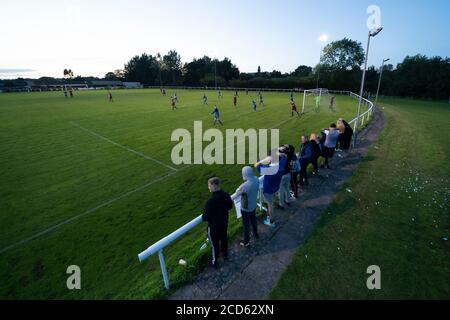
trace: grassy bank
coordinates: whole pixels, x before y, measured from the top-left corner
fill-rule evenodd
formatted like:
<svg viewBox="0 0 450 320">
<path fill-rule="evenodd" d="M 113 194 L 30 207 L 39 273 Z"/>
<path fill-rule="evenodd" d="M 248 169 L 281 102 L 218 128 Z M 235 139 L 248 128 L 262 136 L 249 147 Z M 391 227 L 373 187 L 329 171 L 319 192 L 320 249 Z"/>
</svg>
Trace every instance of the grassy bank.
<svg viewBox="0 0 450 320">
<path fill-rule="evenodd" d="M 449 175 L 450 143 L 447 127 L 450 122 L 450 108 L 448 104 L 398 99 L 384 99 L 382 103 L 387 124 L 377 142 L 371 146 L 369 152 L 346 184 L 341 187 L 335 200 L 321 217 L 315 230 L 305 244 L 300 247 L 294 258 L 269 296 L 278 299 L 450 299 L 450 246 L 448 241 L 450 225 L 449 203 L 450 189 Z M 378 265 L 381 270 L 381 290 L 368 290 L 366 284 L 369 275 L 366 271 L 369 265 Z"/>
</svg>

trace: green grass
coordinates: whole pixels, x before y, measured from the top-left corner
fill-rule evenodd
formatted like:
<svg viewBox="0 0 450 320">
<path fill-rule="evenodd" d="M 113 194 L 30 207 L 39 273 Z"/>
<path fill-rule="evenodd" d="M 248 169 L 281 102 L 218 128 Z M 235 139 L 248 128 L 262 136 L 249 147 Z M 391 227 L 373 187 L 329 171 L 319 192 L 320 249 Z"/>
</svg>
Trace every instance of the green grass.
<svg viewBox="0 0 450 320">
<path fill-rule="evenodd" d="M 450 147 L 447 129 L 450 119 L 450 106 L 446 103 L 438 103 L 400 99 L 384 99 L 382 103 L 386 120 L 386 126 L 380 137 L 346 183 L 340 189 L 335 200 L 323 214 L 308 241 L 300 247 L 292 261 L 269 296 L 273 299 L 450 299 L 450 244 L 442 238 L 449 237 L 450 222 L 449 207 L 450 185 L 449 181 L 450 171 Z M 378 265 L 381 269 L 381 290 L 368 290 L 366 286 L 368 265 Z M 346 192 L 345 188 L 350 188 L 352 193 Z"/>
<path fill-rule="evenodd" d="M 171 148 L 177 143 L 169 141 L 172 131 L 177 128 L 185 128 L 192 132 L 194 120 L 203 120 L 203 130 L 212 127 L 211 104 L 217 101 L 215 93 L 208 92 L 210 107 L 202 107 L 203 91 L 178 91 L 180 110 L 170 111 L 169 97 L 162 97 L 158 90 L 114 90 L 114 103 L 107 103 L 106 91 L 77 91 L 74 99 L 65 99 L 61 92 L 6 94 L 0 96 L 0 250 L 78 215 L 86 214 L 30 241 L 21 244 L 0 254 L 0 299 L 93 299 L 142 299 L 167 297 L 168 292 L 164 289 L 158 260 L 155 255 L 143 263 L 138 263 L 137 254 L 148 246 L 200 214 L 208 193 L 205 181 L 214 174 L 223 178 L 225 191 L 233 192 L 241 180 L 241 165 L 197 165 L 186 168 L 136 192 L 129 192 L 173 172 L 165 167 L 121 148 L 80 129 L 81 126 L 115 142 L 170 165 Z M 348 96 L 337 96 L 337 113 L 331 113 L 325 105 L 320 113 L 310 112 L 300 119 L 290 117 L 289 93 L 264 93 L 266 106 L 253 113 L 250 106 L 250 96 L 256 98 L 256 94 L 242 92 L 237 110 L 232 105 L 232 92 L 224 92 L 224 98 L 219 103 L 225 128 L 268 128 L 285 121 L 280 128 L 280 141 L 298 146 L 300 134 L 319 130 L 339 117 L 354 118 L 357 102 Z M 205 229 L 202 225 L 165 250 L 171 281 L 174 288 L 191 278 L 205 262 L 209 254 L 198 250 L 205 237 Z M 80 265 L 82 278 L 82 290 L 69 291 L 66 287 L 66 270 L 69 265 Z M 231 216 L 230 235 L 240 232 L 240 224 Z M 178 266 L 177 262 L 181 257 L 189 262 L 187 267 Z M 296 96 L 297 104 L 301 105 L 301 96 Z M 312 111 L 312 98 L 307 101 Z"/>
</svg>

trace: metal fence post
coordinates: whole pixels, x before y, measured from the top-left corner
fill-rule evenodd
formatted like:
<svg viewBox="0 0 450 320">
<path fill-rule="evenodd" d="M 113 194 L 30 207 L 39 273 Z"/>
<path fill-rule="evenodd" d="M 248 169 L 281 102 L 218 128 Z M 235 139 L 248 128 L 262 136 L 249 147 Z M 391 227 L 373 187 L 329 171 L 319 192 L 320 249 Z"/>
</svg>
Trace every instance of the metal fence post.
<svg viewBox="0 0 450 320">
<path fill-rule="evenodd" d="M 160 250 L 158 253 L 160 264 L 162 272 L 164 282 L 166 290 L 167 289 L 171 288 L 170 287 L 169 277 L 168 276 L 166 267 L 163 252 L 163 250 Z"/>
</svg>

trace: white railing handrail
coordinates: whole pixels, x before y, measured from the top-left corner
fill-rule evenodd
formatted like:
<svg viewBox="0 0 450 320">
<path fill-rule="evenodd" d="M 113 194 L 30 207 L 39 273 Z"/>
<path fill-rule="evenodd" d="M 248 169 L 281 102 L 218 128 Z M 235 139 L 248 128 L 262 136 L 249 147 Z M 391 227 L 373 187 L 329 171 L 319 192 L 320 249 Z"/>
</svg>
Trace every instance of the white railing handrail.
<svg viewBox="0 0 450 320">
<path fill-rule="evenodd" d="M 163 253 L 164 248 L 188 232 L 194 228 L 202 222 L 202 215 L 200 215 L 184 225 L 152 245 L 145 250 L 138 254 L 138 258 L 140 262 L 145 260 L 152 255 L 158 253 L 164 282 L 167 289 L 169 289 L 170 284 Z M 262 210 L 267 211 L 267 209 L 263 206 L 262 201 L 262 177 L 260 177 L 260 184 L 258 196 L 259 200 L 258 207 Z M 233 194 L 231 197 L 234 201 L 235 207 L 240 207 L 240 198 L 235 199 L 237 194 Z"/>
<path fill-rule="evenodd" d="M 367 110 L 359 116 L 359 120 L 360 119 L 364 119 L 365 116 L 371 114 L 373 111 L 374 104 L 370 101 L 369 100 L 354 93 L 350 91 L 349 90 L 350 96 L 353 96 L 358 99 L 361 98 L 361 100 L 367 104 L 369 106 Z M 354 123 L 356 127 L 356 122 L 358 118 L 358 117 L 356 117 L 347 123 L 351 124 Z"/>
<path fill-rule="evenodd" d="M 148 258 L 149 256 L 159 252 L 159 251 L 163 249 L 171 243 L 189 231 L 194 228 L 202 222 L 202 215 L 200 215 L 189 222 L 152 245 L 145 250 L 138 254 L 138 258 L 140 262 L 141 262 Z"/>
</svg>

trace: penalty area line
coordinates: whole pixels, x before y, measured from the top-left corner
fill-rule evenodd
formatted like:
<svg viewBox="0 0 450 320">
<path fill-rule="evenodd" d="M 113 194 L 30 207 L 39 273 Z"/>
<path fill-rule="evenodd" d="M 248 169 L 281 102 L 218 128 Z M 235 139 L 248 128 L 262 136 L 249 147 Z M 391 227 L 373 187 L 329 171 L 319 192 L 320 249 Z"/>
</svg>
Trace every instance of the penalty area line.
<svg viewBox="0 0 450 320">
<path fill-rule="evenodd" d="M 130 195 L 143 190 L 156 183 L 177 173 L 182 170 L 187 168 L 190 166 L 186 166 L 176 171 L 167 174 L 156 179 L 150 181 L 145 184 L 138 187 L 122 194 L 101 204 L 82 213 L 74 216 L 57 224 L 39 232 L 33 235 L 15 243 L 0 249 L 0 254 L 1 254 L 19 246 L 23 245 L 33 240 L 49 233 L 67 224 L 83 217 L 100 209 L 118 201 Z"/>
</svg>

